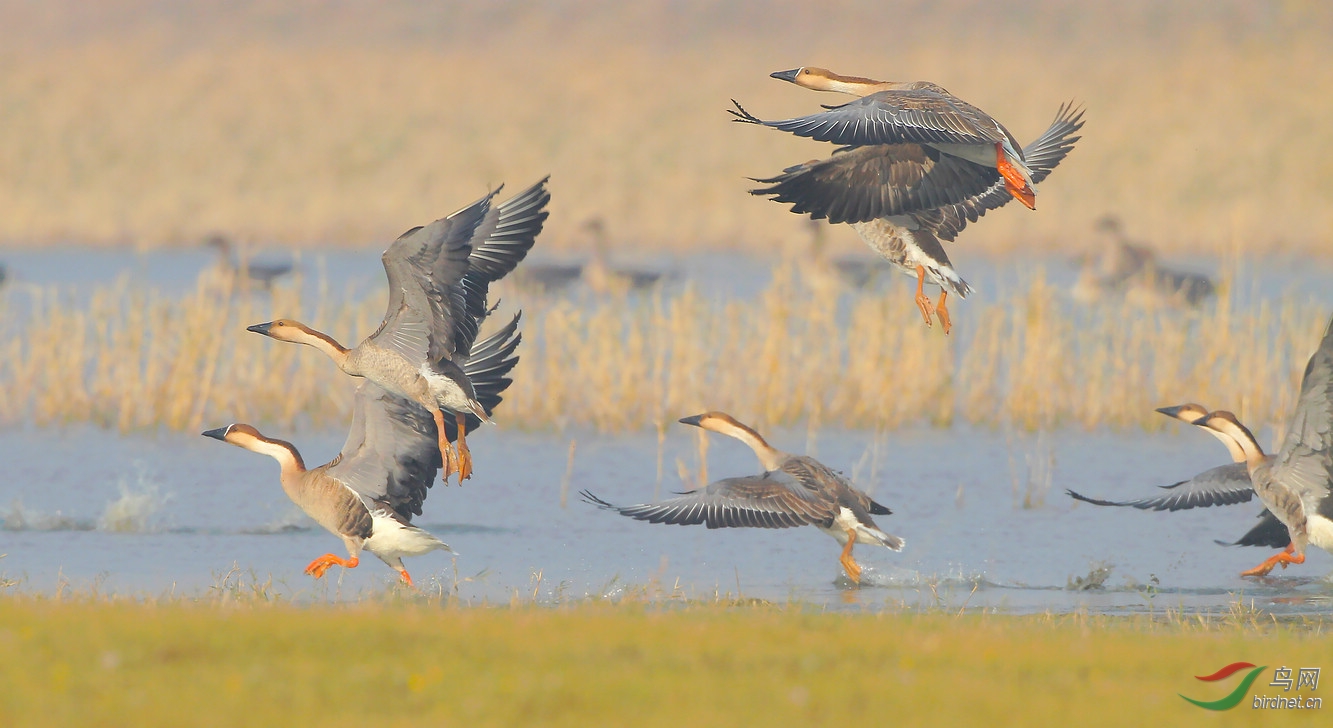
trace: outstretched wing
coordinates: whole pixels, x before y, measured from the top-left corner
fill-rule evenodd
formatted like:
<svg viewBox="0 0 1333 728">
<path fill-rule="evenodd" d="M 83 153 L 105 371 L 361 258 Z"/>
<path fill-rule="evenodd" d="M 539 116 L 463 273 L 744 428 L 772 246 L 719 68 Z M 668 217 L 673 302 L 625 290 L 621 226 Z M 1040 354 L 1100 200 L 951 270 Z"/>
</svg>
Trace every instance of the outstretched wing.
<svg viewBox="0 0 1333 728">
<path fill-rule="evenodd" d="M 346 441 L 339 455 L 327 468 L 326 473 L 349 487 L 368 500 L 384 502 L 406 521 L 421 513 L 421 507 L 442 463 L 437 438 L 437 431 L 432 416 L 420 405 L 390 393 L 368 380 L 362 379 L 354 396 L 352 421 Z"/>
<path fill-rule="evenodd" d="M 766 196 L 777 202 L 792 204 L 791 213 L 810 214 L 812 219 L 827 218 L 831 224 L 863 222 L 891 215 L 904 214 L 960 202 L 981 194 L 1003 180 L 997 171 L 918 144 L 899 143 L 845 148 L 826 159 L 812 161 L 790 167 L 776 177 L 754 180 L 767 186 L 751 190 L 751 194 Z"/>
<path fill-rule="evenodd" d="M 1074 109 L 1072 102 L 1062 106 L 1048 129 L 1037 139 L 1022 149 L 1034 184 L 1040 183 L 1060 164 L 1081 137 L 1074 135 L 1083 127 L 1083 109 Z M 1014 199 L 997 174 L 997 179 L 983 192 L 963 201 L 914 214 L 920 224 L 931 229 L 940 240 L 952 241 L 969 222 L 975 222 L 988 211 L 1002 206 Z"/>
<path fill-rule="evenodd" d="M 378 345 L 398 351 L 411 362 L 420 363 L 437 360 L 441 341 L 451 342 L 456 328 L 465 315 L 465 309 L 455 304 L 450 294 L 468 270 L 474 235 L 489 213 L 493 193 L 456 212 L 427 225 L 409 230 L 392 243 L 381 257 L 389 282 L 389 300 L 384 320 L 371 338 Z"/>
<path fill-rule="evenodd" d="M 680 525 L 705 524 L 709 529 L 733 527 L 783 528 L 814 524 L 828 527 L 837 513 L 836 504 L 824 494 L 806 489 L 797 479 L 780 470 L 759 475 L 719 480 L 703 488 L 661 502 L 626 506 L 615 506 L 602 500 L 586 490 L 580 493 L 584 500 L 600 507 L 642 521 Z"/>
<path fill-rule="evenodd" d="M 475 231 L 465 273 L 450 291 L 454 309 L 467 314 L 458 317 L 451 337 L 432 340 L 431 359 L 435 361 L 448 354 L 455 360 L 467 360 L 486 311 L 489 285 L 510 273 L 529 252 L 549 215 L 545 208 L 550 199 L 547 177 L 491 210 Z"/>
<path fill-rule="evenodd" d="M 1250 501 L 1255 494 L 1245 463 L 1231 463 L 1205 471 L 1189 480 L 1162 487 L 1168 494 L 1128 501 L 1112 501 L 1097 499 L 1082 495 L 1071 490 L 1065 491 L 1074 499 L 1101 506 L 1119 506 L 1158 511 L 1175 511 L 1196 508 L 1237 504 Z"/>
<path fill-rule="evenodd" d="M 1329 492 L 1333 479 L 1333 320 L 1331 320 L 1317 349 L 1307 364 L 1298 401 L 1282 445 L 1273 462 L 1274 480 L 1287 486 L 1299 495 L 1309 512 L 1316 503 L 1322 514 L 1333 509 L 1333 495 Z"/>
<path fill-rule="evenodd" d="M 824 112 L 785 120 L 765 121 L 751 115 L 733 100 L 737 110 L 731 112 L 740 121 L 759 124 L 818 141 L 853 146 L 906 143 L 991 144 L 1005 140 L 1008 135 L 999 124 L 983 112 L 930 83 L 918 83 L 916 88 L 880 91 L 841 105 L 828 106 Z"/>
</svg>

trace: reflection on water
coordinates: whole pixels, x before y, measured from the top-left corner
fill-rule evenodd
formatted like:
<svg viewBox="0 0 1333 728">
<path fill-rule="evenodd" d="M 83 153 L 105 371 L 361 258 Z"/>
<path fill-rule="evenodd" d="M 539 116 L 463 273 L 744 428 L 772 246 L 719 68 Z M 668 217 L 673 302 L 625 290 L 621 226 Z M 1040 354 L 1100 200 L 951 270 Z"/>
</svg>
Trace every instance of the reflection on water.
<svg viewBox="0 0 1333 728">
<path fill-rule="evenodd" d="M 895 512 L 880 524 L 909 541 L 902 554 L 859 545 L 854 553 L 866 572 L 858 589 L 840 572 L 837 543 L 815 529 L 718 529 L 652 525 L 610 514 L 572 499 L 561 509 L 562 488 L 587 488 L 613 502 L 642 502 L 683 487 L 669 466 L 658 483 L 658 462 L 698 464 L 696 435 L 682 427 L 670 431 L 659 449 L 657 435 L 531 434 L 504 427 L 480 432 L 473 445 L 478 474 L 463 486 L 435 484 L 419 524 L 447 540 L 461 555 L 435 553 L 407 561 L 417 584 L 454 593 L 467 603 L 505 603 L 515 596 L 548 600 L 644 595 L 708 599 L 721 596 L 783 602 L 794 599 L 831 609 L 925 607 L 1067 612 L 1225 611 L 1239 600 L 1279 614 L 1327 611 L 1333 598 L 1333 557 L 1312 548 L 1307 563 L 1258 581 L 1237 576 L 1269 555 L 1267 550 L 1217 546 L 1214 539 L 1233 540 L 1252 525 L 1254 504 L 1174 513 L 1095 508 L 1064 497 L 1065 487 L 1113 498 L 1135 497 L 1219 463 L 1226 456 L 1212 440 L 1189 430 L 1155 435 L 1059 432 L 1036 435 L 961 429 L 951 431 L 772 433 L 775 446 L 811 453 L 849 474 Z M 97 584 L 102 593 L 143 594 L 204 592 L 235 568 L 254 575 L 274 593 L 309 600 L 346 599 L 385 589 L 396 575 L 373 558 L 317 582 L 301 573 L 308 561 L 343 545 L 293 508 L 281 490 L 273 461 L 193 436 L 120 437 L 93 429 L 0 433 L 0 457 L 11 473 L 0 485 L 0 502 L 11 502 L 0 537 L 0 576 L 25 590 L 50 591 L 65 579 L 75 588 Z M 754 455 L 738 443 L 716 437 L 706 453 L 711 478 L 755 472 Z M 313 463 L 328 460 L 343 443 L 341 433 L 299 433 L 292 438 Z M 579 441 L 567 484 L 563 484 L 572 435 Z"/>
</svg>

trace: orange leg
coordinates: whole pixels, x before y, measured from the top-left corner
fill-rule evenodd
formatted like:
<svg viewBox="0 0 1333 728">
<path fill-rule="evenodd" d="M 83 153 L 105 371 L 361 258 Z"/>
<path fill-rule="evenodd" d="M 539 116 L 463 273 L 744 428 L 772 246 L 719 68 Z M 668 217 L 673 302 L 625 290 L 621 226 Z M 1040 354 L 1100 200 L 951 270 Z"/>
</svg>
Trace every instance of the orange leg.
<svg viewBox="0 0 1333 728">
<path fill-rule="evenodd" d="M 941 323 L 943 331 L 947 335 L 951 329 L 951 321 L 946 306 L 947 290 L 942 289 L 940 297 L 937 305 L 935 311 Z"/>
<path fill-rule="evenodd" d="M 400 578 L 405 585 L 409 587 L 413 587 L 414 586 L 411 578 L 405 568 L 401 568 L 403 569 L 399 569 Z"/>
<path fill-rule="evenodd" d="M 853 582 L 859 584 L 862 570 L 852 557 L 852 549 L 856 539 L 856 532 L 851 529 L 847 531 L 849 538 L 845 545 L 841 555 L 840 562 Z"/>
<path fill-rule="evenodd" d="M 438 435 L 438 443 L 441 455 L 443 472 L 442 477 L 443 481 L 447 483 L 450 475 L 459 470 L 457 459 L 452 447 L 447 438 L 442 411 L 436 409 L 433 413 Z"/>
<path fill-rule="evenodd" d="M 1241 573 L 1242 576 L 1265 576 L 1276 566 L 1280 564 L 1284 570 L 1288 564 L 1302 564 L 1305 560 L 1304 553 L 1294 555 L 1294 544 L 1289 544 L 1284 551 L 1269 558 L 1258 566 Z"/>
<path fill-rule="evenodd" d="M 472 473 L 472 460 L 470 455 L 470 451 L 465 441 L 466 425 L 466 416 L 461 413 L 456 413 L 456 421 L 458 436 L 457 440 L 458 458 L 459 463 L 458 468 L 460 485 L 463 480 L 469 479 Z"/>
<path fill-rule="evenodd" d="M 328 569 L 335 565 L 342 566 L 349 569 L 357 567 L 359 563 L 359 559 L 355 557 L 345 560 L 330 553 L 314 559 L 305 569 L 305 573 L 316 578 L 322 578 Z"/>
<path fill-rule="evenodd" d="M 915 301 L 919 308 L 925 320 L 927 327 L 932 326 L 933 322 L 930 312 L 931 308 L 931 303 L 929 298 L 925 296 L 923 289 L 925 274 L 924 266 L 918 265 L 916 271 L 918 278 Z"/>
<path fill-rule="evenodd" d="M 1002 144 L 996 142 L 997 162 L 997 170 L 1006 181 L 1006 189 L 1013 197 L 1017 199 L 1030 209 L 1035 210 L 1035 193 L 1024 177 L 1014 165 L 1010 163 L 1005 154 Z"/>
</svg>

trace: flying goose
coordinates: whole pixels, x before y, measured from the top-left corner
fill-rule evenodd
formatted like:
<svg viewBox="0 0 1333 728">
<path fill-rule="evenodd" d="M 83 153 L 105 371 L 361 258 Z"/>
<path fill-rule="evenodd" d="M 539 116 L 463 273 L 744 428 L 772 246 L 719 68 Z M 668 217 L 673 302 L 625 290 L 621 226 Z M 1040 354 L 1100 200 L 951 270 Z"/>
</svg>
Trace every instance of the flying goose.
<svg viewBox="0 0 1333 728">
<path fill-rule="evenodd" d="M 398 571 L 403 584 L 413 584 L 401 557 L 421 555 L 437 549 L 452 551 L 449 546 L 424 530 L 411 525 L 412 516 L 422 514 L 422 505 L 442 463 L 438 441 L 455 439 L 454 421 L 444 421 L 445 435 L 437 434 L 437 420 L 418 404 L 388 391 L 366 378 L 356 388 L 349 434 L 338 456 L 325 465 L 307 470 L 300 454 L 290 442 L 266 437 L 249 424 L 238 423 L 206 431 L 201 434 L 274 458 L 280 465 L 280 482 L 288 497 L 325 529 L 342 538 L 349 556 L 346 560 L 329 553 L 313 560 L 304 572 L 319 579 L 334 565 L 356 568 L 363 547 Z M 503 376 L 518 362 L 514 352 L 520 341 L 517 315 L 506 327 L 476 345 L 465 369 L 487 410 L 496 406 L 511 380 Z"/>
<path fill-rule="evenodd" d="M 713 411 L 683 419 L 679 422 L 733 437 L 747 444 L 755 453 L 765 471 L 758 475 L 723 479 L 677 497 L 656 503 L 616 507 L 585 490 L 580 493 L 584 500 L 599 507 L 647 522 L 686 525 L 705 524 L 708 528 L 741 527 L 780 528 L 814 525 L 844 545 L 840 562 L 853 582 L 859 583 L 862 569 L 852 557 L 853 543 L 881 545 L 899 552 L 906 542 L 877 528 L 871 515 L 888 515 L 892 512 L 852 486 L 844 477 L 810 457 L 788 454 L 772 448 L 759 433 L 725 413 Z"/>
<path fill-rule="evenodd" d="M 932 324 L 931 303 L 922 290 L 927 277 L 942 289 L 934 309 L 946 334 L 952 328 L 946 305 L 949 291 L 963 298 L 972 290 L 953 268 L 941 242 L 953 241 L 967 224 L 1016 197 L 1032 207 L 1031 185 L 1040 182 L 1060 163 L 1080 138 L 1074 134 L 1083 126 L 1082 110 L 1064 104 L 1045 133 L 1021 151 L 1011 135 L 991 118 L 930 82 L 899 84 L 839 76 L 823 69 L 804 68 L 772 75 L 811 88 L 862 95 L 863 99 L 808 117 L 779 121 L 759 120 L 736 103 L 735 120 L 768 126 L 841 146 L 831 157 L 789 167 L 779 176 L 754 180 L 765 185 L 750 192 L 792 205 L 791 212 L 851 225 L 872 249 L 917 279 L 916 302 L 928 326 Z"/>
<path fill-rule="evenodd" d="M 378 329 L 353 349 L 345 348 L 333 338 L 296 321 L 281 319 L 248 327 L 250 331 L 284 341 L 308 345 L 325 353 L 347 374 L 368 379 L 388 391 L 422 405 L 434 417 L 446 479 L 456 471 L 461 481 L 471 476 L 473 462 L 465 440 L 468 415 L 491 422 L 466 374 L 472 344 L 486 315 L 488 285 L 512 271 L 532 247 L 548 215 L 544 208 L 550 198 L 544 179 L 502 204 L 491 206 L 498 189 L 460 211 L 422 227 L 411 228 L 390 245 L 381 258 L 390 284 L 386 314 Z M 444 411 L 452 412 L 458 432 L 456 454 L 445 439 Z"/>
</svg>

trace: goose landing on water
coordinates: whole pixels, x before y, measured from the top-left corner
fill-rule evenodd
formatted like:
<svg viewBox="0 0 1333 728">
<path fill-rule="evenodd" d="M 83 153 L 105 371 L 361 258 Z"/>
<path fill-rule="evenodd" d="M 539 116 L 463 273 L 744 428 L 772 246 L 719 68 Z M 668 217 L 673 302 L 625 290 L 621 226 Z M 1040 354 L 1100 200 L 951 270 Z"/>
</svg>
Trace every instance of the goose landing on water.
<svg viewBox="0 0 1333 728">
<path fill-rule="evenodd" d="M 421 404 L 434 417 L 446 477 L 457 471 L 460 482 L 472 474 L 472 461 L 465 437 L 470 416 L 474 422 L 491 421 L 466 373 L 473 342 L 486 315 L 488 286 L 512 271 L 532 247 L 548 215 L 544 208 L 550 198 L 545 179 L 494 208 L 491 203 L 498 190 L 446 218 L 409 230 L 392 243 L 381 258 L 389 283 L 388 307 L 380 327 L 353 349 L 345 348 L 334 339 L 299 322 L 281 319 L 252 326 L 247 329 L 279 340 L 308 345 L 325 353 L 347 374 L 368 379 L 387 390 Z M 456 454 L 444 439 L 446 410 L 453 414 L 458 434 Z"/>
<path fill-rule="evenodd" d="M 771 447 L 756 431 L 722 412 L 711 412 L 681 419 L 680 422 L 734 437 L 752 448 L 766 472 L 759 475 L 724 479 L 678 497 L 655 503 L 616 507 L 585 490 L 579 493 L 586 502 L 642 521 L 682 525 L 705 524 L 708 528 L 741 527 L 780 528 L 814 525 L 844 545 L 840 562 L 853 582 L 859 583 L 862 569 L 851 556 L 854 543 L 883 546 L 899 552 L 906 542 L 877 528 L 871 515 L 888 515 L 892 512 L 852 486 L 845 478 L 810 457 L 787 454 Z"/>
<path fill-rule="evenodd" d="M 1182 497 L 1123 502 L 1099 501 L 1068 491 L 1072 497 L 1099 505 L 1119 505 L 1168 510 L 1243 502 L 1250 498 L 1240 492 L 1246 487 L 1266 506 L 1258 524 L 1235 544 L 1240 545 L 1265 545 L 1285 549 L 1257 566 L 1242 572 L 1242 576 L 1266 576 L 1275 566 L 1304 563 L 1306 546 L 1312 544 L 1333 554 L 1333 320 L 1329 321 L 1319 347 L 1306 365 L 1296 407 L 1278 454 L 1265 454 L 1250 430 L 1228 411 L 1205 412 L 1196 404 L 1158 410 L 1204 428 L 1219 438 L 1232 454 L 1235 464 L 1212 469 L 1183 484 Z"/>
<path fill-rule="evenodd" d="M 423 503 L 442 463 L 437 442 L 453 440 L 458 434 L 453 421 L 445 421 L 446 433 L 438 435 L 435 418 L 418 404 L 387 391 L 366 379 L 356 389 L 349 435 L 338 456 L 323 466 L 307 470 L 300 454 L 291 443 L 266 437 L 248 424 L 238 423 L 207 431 L 203 435 L 275 458 L 280 465 L 280 482 L 288 497 L 318 524 L 343 540 L 349 556 L 345 560 L 329 552 L 311 562 L 304 572 L 319 579 L 333 565 L 356 568 L 362 548 L 371 552 L 400 573 L 401 580 L 409 586 L 413 583 L 401 559 L 451 548 L 424 530 L 411 525 L 412 516 L 421 514 Z M 494 409 L 511 380 L 504 376 L 518 361 L 513 354 L 520 341 L 516 317 L 510 324 L 476 345 L 466 370 L 476 387 L 477 398 Z"/>
<path fill-rule="evenodd" d="M 942 290 L 933 310 L 946 334 L 952 328 L 946 304 L 949 292 L 963 298 L 972 290 L 954 269 L 941 243 L 954 240 L 967 224 L 1014 198 L 1033 208 L 1036 199 L 1032 187 L 1051 173 L 1077 142 L 1083 112 L 1065 104 L 1044 134 L 1023 149 L 997 121 L 930 82 L 895 83 L 840 76 L 824 69 L 803 68 L 771 75 L 814 90 L 843 92 L 862 98 L 811 116 L 771 122 L 756 118 L 734 101 L 736 121 L 762 125 L 840 146 L 831 157 L 788 167 L 781 175 L 753 180 L 765 185 L 750 192 L 792 205 L 791 212 L 852 226 L 869 247 L 917 279 L 916 302 L 928 326 L 932 324 L 932 306 L 923 289 L 927 277 Z"/>
</svg>

